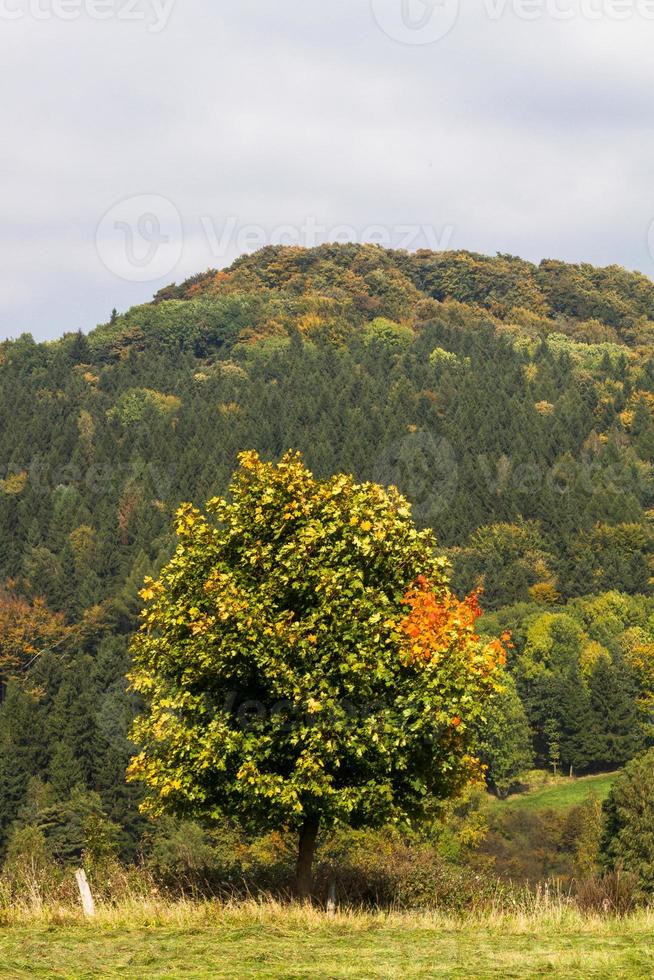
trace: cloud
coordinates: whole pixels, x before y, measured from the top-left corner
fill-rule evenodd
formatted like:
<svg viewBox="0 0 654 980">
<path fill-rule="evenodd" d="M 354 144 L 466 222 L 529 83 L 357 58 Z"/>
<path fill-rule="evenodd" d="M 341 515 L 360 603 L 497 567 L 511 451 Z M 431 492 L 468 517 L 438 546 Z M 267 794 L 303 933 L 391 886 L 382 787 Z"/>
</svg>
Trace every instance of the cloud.
<svg viewBox="0 0 654 980">
<path fill-rule="evenodd" d="M 233 260 L 253 228 L 269 238 L 284 225 L 306 230 L 307 221 L 330 231 L 347 224 L 356 236 L 381 224 L 397 242 L 405 225 L 427 226 L 452 247 L 606 263 L 615 261 L 654 275 L 646 234 L 654 213 L 652 107 L 654 22 L 635 13 L 626 21 L 588 19 L 577 2 L 572 20 L 557 20 L 547 0 L 538 21 L 519 17 L 514 0 L 499 9 L 488 0 L 461 0 L 456 21 L 444 38 L 425 45 L 400 43 L 379 27 L 371 0 L 225 0 L 177 0 L 163 29 L 154 33 L 152 0 L 126 8 L 126 0 L 110 0 L 111 18 L 95 20 L 80 0 L 78 19 L 36 18 L 28 12 L 35 0 L 20 0 L 25 16 L 0 24 L 0 57 L 11 88 L 0 106 L 4 149 L 0 187 L 0 335 L 29 330 L 42 339 L 104 320 L 111 309 L 146 300 L 163 283 Z M 166 197 L 182 217 L 181 257 L 170 270 L 152 282 L 130 281 L 120 261 L 113 272 L 95 246 L 101 219 L 118 201 Z M 151 223 L 148 211 L 142 251 L 166 231 Z M 142 13 L 142 19 L 120 19 L 125 8 Z M 39 10 L 55 10 L 56 0 L 39 0 Z M 0 2 L 0 9 L 19 9 L 19 0 Z M 121 246 L 121 227 L 107 254 Z"/>
</svg>

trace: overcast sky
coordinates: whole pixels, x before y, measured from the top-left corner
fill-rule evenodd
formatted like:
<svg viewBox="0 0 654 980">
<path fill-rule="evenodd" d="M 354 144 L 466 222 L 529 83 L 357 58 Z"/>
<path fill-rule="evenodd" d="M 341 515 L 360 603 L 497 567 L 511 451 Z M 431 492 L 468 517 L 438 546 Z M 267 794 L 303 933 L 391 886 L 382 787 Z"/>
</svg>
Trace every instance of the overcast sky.
<svg viewBox="0 0 654 980">
<path fill-rule="evenodd" d="M 654 213 L 654 4 L 651 0 L 366 0 L 0 0 L 0 61 L 4 84 L 0 115 L 3 150 L 0 160 L 0 336 L 14 336 L 28 330 L 40 340 L 105 321 L 114 306 L 121 310 L 148 299 L 159 286 L 205 269 L 225 266 L 239 253 L 271 240 L 307 244 L 338 238 L 372 239 L 398 247 L 449 247 L 607 264 L 616 262 L 654 277 L 648 237 Z"/>
</svg>

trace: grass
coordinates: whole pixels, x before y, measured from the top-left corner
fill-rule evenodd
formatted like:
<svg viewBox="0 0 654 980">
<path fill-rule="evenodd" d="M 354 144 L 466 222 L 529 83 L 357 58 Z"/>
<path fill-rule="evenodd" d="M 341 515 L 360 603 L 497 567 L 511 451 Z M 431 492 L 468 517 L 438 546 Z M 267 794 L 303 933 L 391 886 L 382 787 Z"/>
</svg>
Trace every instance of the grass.
<svg viewBox="0 0 654 980">
<path fill-rule="evenodd" d="M 618 774 L 618 772 L 575 778 L 563 777 L 551 778 L 543 785 L 537 786 L 523 793 L 513 795 L 502 801 L 497 801 L 496 806 L 514 810 L 521 809 L 535 811 L 543 809 L 561 810 L 580 804 L 592 793 L 602 801 L 608 796 L 610 789 Z"/>
<path fill-rule="evenodd" d="M 544 889 L 523 898 L 498 897 L 489 910 L 457 916 L 436 912 L 411 914 L 343 910 L 332 916 L 314 908 L 281 904 L 272 900 L 221 904 L 217 902 L 171 902 L 157 896 L 125 898 L 117 908 L 102 906 L 93 922 L 86 922 L 73 904 L 41 906 L 37 888 L 24 907 L 0 908 L 0 978 L 140 978 L 186 977 L 193 978 L 387 978 L 461 978 L 557 976 L 575 978 L 641 978 L 654 976 L 654 911 L 644 910 L 623 918 L 585 914 L 565 897 Z M 492 804 L 496 808 L 563 809 L 581 802 L 592 792 L 603 800 L 617 774 L 572 779 L 533 774 L 535 783 L 529 791 Z"/>
<path fill-rule="evenodd" d="M 84 923 L 77 913 L 54 911 L 13 916 L 13 924 L 0 930 L 0 977 L 89 978 L 93 977 L 152 978 L 168 977 L 219 978 L 458 978 L 559 976 L 572 977 L 651 977 L 654 973 L 654 912 L 643 911 L 621 920 L 586 916 L 546 896 L 530 910 L 456 918 L 434 913 L 419 914 L 340 912 L 332 917 L 313 909 L 274 903 L 147 905 L 101 910 L 94 923 Z"/>
</svg>

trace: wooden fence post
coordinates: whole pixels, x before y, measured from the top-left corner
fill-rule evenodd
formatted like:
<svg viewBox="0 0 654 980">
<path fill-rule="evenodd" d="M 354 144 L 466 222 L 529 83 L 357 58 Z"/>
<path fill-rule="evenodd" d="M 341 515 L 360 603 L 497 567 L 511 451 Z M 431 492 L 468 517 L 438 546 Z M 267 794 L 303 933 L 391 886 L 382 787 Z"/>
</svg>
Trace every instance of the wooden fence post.
<svg viewBox="0 0 654 980">
<path fill-rule="evenodd" d="M 85 916 L 91 918 L 95 916 L 95 904 L 89 883 L 84 869 L 78 869 L 74 872 L 79 891 L 82 905 Z"/>
<path fill-rule="evenodd" d="M 326 909 L 327 913 L 334 916 L 336 909 L 336 899 L 337 895 L 336 888 L 336 881 L 334 877 L 331 877 L 328 884 L 328 895 Z"/>
</svg>

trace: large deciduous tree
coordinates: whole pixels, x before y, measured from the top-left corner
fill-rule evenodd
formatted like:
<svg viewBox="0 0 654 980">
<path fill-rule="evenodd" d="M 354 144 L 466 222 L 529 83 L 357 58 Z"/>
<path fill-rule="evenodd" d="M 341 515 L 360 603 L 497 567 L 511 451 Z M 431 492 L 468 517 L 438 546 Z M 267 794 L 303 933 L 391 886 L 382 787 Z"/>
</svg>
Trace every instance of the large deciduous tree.
<svg viewBox="0 0 654 980">
<path fill-rule="evenodd" d="M 228 500 L 211 499 L 206 514 L 187 504 L 177 514 L 178 549 L 156 582 L 147 579 L 142 595 L 147 604 L 133 648 L 132 683 L 147 705 L 132 734 L 140 750 L 131 763 L 130 778 L 143 781 L 150 790 L 147 807 L 211 820 L 228 814 L 252 829 L 289 826 L 299 832 L 297 891 L 302 898 L 310 892 L 312 862 L 318 830 L 340 822 L 359 827 L 421 815 L 434 801 L 455 795 L 476 770 L 469 737 L 498 686 L 503 645 L 482 643 L 475 633 L 476 596 L 460 601 L 449 591 L 444 560 L 436 555 L 432 532 L 416 530 L 407 501 L 397 492 L 372 484 L 358 485 L 346 474 L 316 481 L 297 455 L 288 454 L 278 465 L 262 462 L 254 451 L 242 454 Z"/>
</svg>

